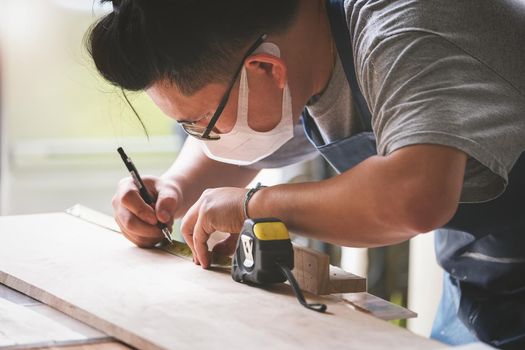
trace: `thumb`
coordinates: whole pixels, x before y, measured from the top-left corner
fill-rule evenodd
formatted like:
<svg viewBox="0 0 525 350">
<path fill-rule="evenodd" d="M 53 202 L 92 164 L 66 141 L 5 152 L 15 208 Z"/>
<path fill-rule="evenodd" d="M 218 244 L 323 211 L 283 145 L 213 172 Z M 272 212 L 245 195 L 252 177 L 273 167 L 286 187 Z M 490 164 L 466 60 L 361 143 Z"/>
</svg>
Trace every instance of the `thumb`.
<svg viewBox="0 0 525 350">
<path fill-rule="evenodd" d="M 161 186 L 163 187 L 157 188 L 158 194 L 156 203 L 155 208 L 156 214 L 159 221 L 166 224 L 172 224 L 174 220 L 174 215 L 178 208 L 179 202 L 179 192 L 173 188 L 166 186 Z"/>
</svg>

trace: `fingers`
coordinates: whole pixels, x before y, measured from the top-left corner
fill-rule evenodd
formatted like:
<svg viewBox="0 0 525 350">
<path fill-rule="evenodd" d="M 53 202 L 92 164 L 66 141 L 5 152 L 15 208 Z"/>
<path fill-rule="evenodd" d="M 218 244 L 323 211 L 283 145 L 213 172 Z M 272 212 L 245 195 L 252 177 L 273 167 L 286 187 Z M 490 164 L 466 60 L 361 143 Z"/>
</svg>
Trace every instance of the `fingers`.
<svg viewBox="0 0 525 350">
<path fill-rule="evenodd" d="M 194 248 L 201 266 L 206 269 L 209 268 L 211 260 L 210 253 L 208 250 L 207 242 L 211 233 L 213 233 L 212 229 L 210 233 L 206 231 L 203 225 L 205 221 L 205 215 L 199 215 L 196 224 L 194 228 L 193 237 L 193 242 Z"/>
<path fill-rule="evenodd" d="M 138 246 L 146 248 L 151 247 L 161 241 L 163 236 L 159 228 L 156 226 L 158 221 L 154 209 L 143 201 L 139 193 L 131 178 L 127 178 L 122 180 L 119 184 L 117 192 L 114 197 L 112 202 L 115 214 L 115 218 L 125 237 Z M 150 192 L 155 197 L 157 196 L 154 184 L 156 178 L 151 177 L 145 178 L 144 181 Z"/>
<path fill-rule="evenodd" d="M 141 197 L 135 185 L 130 177 L 121 180 L 118 186 L 117 192 L 113 198 L 112 204 L 115 212 L 122 206 L 124 207 L 137 216 L 143 221 L 147 222 L 153 225 L 156 224 L 157 220 L 154 210 L 147 204 L 144 201 Z"/>
<path fill-rule="evenodd" d="M 186 241 L 190 247 L 194 255 L 194 261 L 205 268 L 209 267 L 211 260 L 207 242 L 211 234 L 217 230 L 224 232 L 239 232 L 243 221 L 242 208 L 241 204 L 245 194 L 245 189 L 231 188 L 220 188 L 204 191 L 199 199 L 188 211 L 182 221 L 181 231 Z M 235 235 L 230 240 L 224 241 L 217 249 L 224 249 L 229 253 L 234 251 L 236 242 Z"/>
<path fill-rule="evenodd" d="M 202 266 L 204 268 L 208 268 L 210 264 L 210 255 L 207 244 L 208 239 L 213 230 L 206 231 L 203 226 L 205 219 L 205 215 L 201 209 L 200 200 L 192 206 L 183 219 L 181 225 L 181 232 L 186 242 L 192 251 L 195 263 Z"/>
<path fill-rule="evenodd" d="M 168 226 L 172 226 L 174 219 L 174 214 L 177 210 L 181 195 L 177 189 L 173 186 L 159 183 L 157 183 L 163 185 L 156 188 L 158 194 L 155 209 L 156 214 L 156 218 L 161 222 L 167 224 Z"/>
<path fill-rule="evenodd" d="M 137 247 L 145 249 L 152 248 L 160 241 L 157 239 L 148 239 L 136 236 L 133 236 L 129 234 L 124 231 L 122 231 L 123 235 L 130 241 L 136 245 Z"/>
<path fill-rule="evenodd" d="M 139 218 L 143 221 L 148 223 L 151 225 L 155 225 L 157 222 L 157 218 L 154 209 L 144 202 L 137 190 L 129 190 L 122 195 L 120 199 L 120 205 L 122 206 Z"/>
<path fill-rule="evenodd" d="M 132 213 L 126 209 L 121 207 L 115 217 L 116 221 L 125 237 L 138 246 L 142 248 L 149 248 L 154 246 L 162 239 L 160 229 L 142 221 Z"/>
<path fill-rule="evenodd" d="M 182 220 L 181 225 L 181 233 L 185 241 L 188 245 L 192 251 L 193 255 L 193 260 L 197 265 L 199 262 L 194 247 L 193 236 L 194 228 L 197 220 L 198 212 L 198 207 L 194 204 L 188 211 Z"/>
</svg>

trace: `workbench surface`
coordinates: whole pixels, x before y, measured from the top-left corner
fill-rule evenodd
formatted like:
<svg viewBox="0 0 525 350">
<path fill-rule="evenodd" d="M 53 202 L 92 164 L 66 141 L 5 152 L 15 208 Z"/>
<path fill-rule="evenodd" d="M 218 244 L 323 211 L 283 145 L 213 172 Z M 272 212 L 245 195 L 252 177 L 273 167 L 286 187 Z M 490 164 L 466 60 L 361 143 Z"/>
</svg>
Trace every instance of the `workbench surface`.
<svg viewBox="0 0 525 350">
<path fill-rule="evenodd" d="M 283 284 L 259 288 L 233 282 L 228 271 L 222 270 L 205 271 L 190 262 L 158 250 L 139 249 L 119 235 L 63 213 L 0 218 L 0 282 L 47 304 L 123 342 L 140 349 L 207 348 L 237 348 L 242 344 L 250 344 L 250 348 L 318 349 L 322 348 L 369 349 L 442 349 L 443 344 L 421 337 L 353 309 L 339 297 L 306 297 L 313 302 L 323 302 L 329 306 L 326 314 L 316 313 L 299 306 L 288 285 Z M 121 344 L 104 344 L 108 349 L 119 348 Z"/>
</svg>

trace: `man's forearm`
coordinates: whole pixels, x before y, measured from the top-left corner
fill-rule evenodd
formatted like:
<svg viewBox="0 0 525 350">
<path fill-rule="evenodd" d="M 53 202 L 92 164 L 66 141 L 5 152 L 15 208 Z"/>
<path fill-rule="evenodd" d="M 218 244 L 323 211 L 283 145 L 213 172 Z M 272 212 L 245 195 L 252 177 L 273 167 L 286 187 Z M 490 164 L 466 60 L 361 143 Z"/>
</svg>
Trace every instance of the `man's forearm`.
<svg viewBox="0 0 525 350">
<path fill-rule="evenodd" d="M 405 240 L 416 234 L 401 222 L 396 225 L 396 220 L 390 215 L 398 211 L 401 205 L 395 203 L 396 198 L 389 198 L 388 193 L 394 189 L 382 194 L 383 205 L 378 204 L 378 193 L 381 186 L 372 179 L 360 181 L 359 170 L 357 169 L 328 180 L 318 182 L 284 185 L 277 186 L 259 191 L 251 200 L 249 211 L 253 217 L 278 217 L 286 223 L 290 230 L 296 233 L 343 246 L 366 247 L 378 246 L 400 242 Z M 390 209 L 390 213 L 386 213 L 384 209 L 387 205 Z"/>
<path fill-rule="evenodd" d="M 208 188 L 225 187 L 244 187 L 250 183 L 257 174 L 257 170 L 247 168 L 218 162 L 208 158 L 202 150 L 198 141 L 188 137 L 175 163 L 161 176 L 174 181 L 182 194 L 183 202 L 176 214 L 176 218 L 182 216 L 198 199 L 204 190 Z"/>
<path fill-rule="evenodd" d="M 466 159 L 459 151 L 438 149 L 433 146 L 418 146 L 420 151 L 406 150 L 404 156 L 372 157 L 351 170 L 328 180 L 312 183 L 282 185 L 264 189 L 256 193 L 250 202 L 249 211 L 253 217 L 277 217 L 283 220 L 292 231 L 325 241 L 346 246 L 363 246 L 370 247 L 397 243 L 446 223 L 454 213 L 459 200 Z M 417 159 L 430 159 L 428 163 Z M 417 153 L 423 150 L 423 158 Z"/>
</svg>

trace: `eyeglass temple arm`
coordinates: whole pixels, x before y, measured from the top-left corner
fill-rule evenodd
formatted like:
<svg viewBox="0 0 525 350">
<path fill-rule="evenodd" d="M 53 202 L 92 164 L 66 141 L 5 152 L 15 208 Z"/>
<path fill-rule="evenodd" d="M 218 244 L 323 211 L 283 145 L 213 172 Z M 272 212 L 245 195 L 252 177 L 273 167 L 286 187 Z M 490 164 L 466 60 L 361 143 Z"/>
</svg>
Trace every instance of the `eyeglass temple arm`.
<svg viewBox="0 0 525 350">
<path fill-rule="evenodd" d="M 256 42 L 252 45 L 244 56 L 240 65 L 237 69 L 229 85 L 229 87 L 226 93 L 221 100 L 218 107 L 206 129 L 202 135 L 202 139 L 208 139 L 210 134 L 213 129 L 225 106 L 228 100 L 236 80 L 244 65 L 244 61 L 265 41 L 267 37 L 266 33 L 258 38 Z"/>
</svg>

